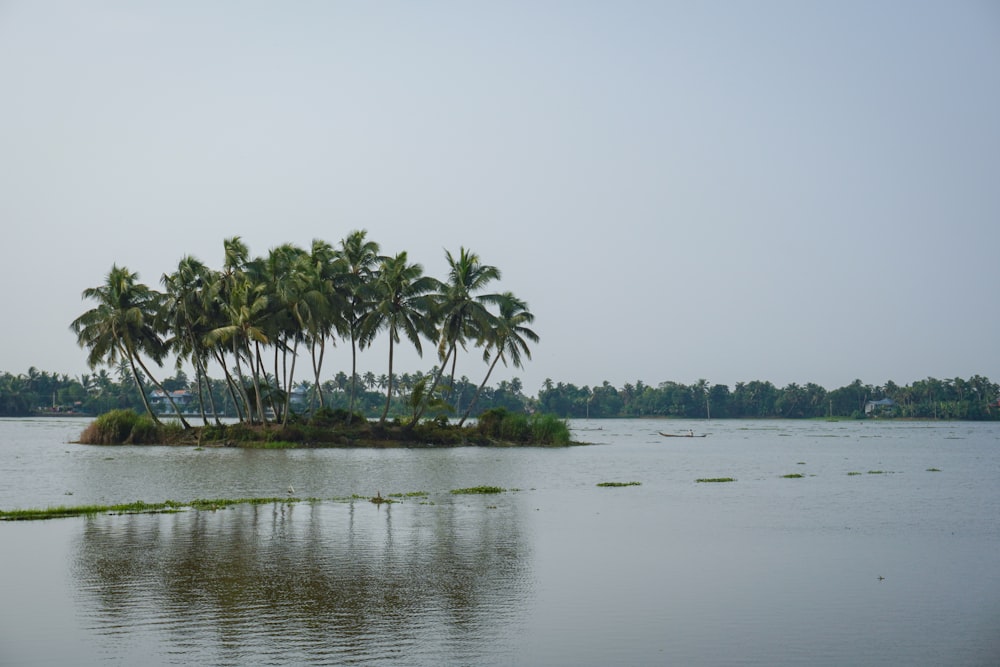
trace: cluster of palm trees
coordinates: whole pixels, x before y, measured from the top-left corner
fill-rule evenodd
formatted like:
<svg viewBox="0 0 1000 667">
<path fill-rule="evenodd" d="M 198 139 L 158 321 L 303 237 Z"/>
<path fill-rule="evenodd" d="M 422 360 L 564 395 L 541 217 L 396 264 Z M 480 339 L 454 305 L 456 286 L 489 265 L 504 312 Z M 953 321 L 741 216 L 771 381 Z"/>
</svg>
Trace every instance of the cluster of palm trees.
<svg viewBox="0 0 1000 667">
<path fill-rule="evenodd" d="M 385 333 L 389 340 L 387 400 L 379 422 L 387 419 L 391 399 L 395 347 L 405 337 L 422 356 L 424 340 L 436 346 L 438 365 L 427 381 L 413 388 L 411 429 L 431 403 L 442 400 L 440 388 L 453 386 L 458 353 L 471 345 L 481 350 L 488 369 L 480 391 L 499 361 L 520 367 L 538 337 L 528 326 L 535 320 L 526 303 L 509 292 L 487 293 L 485 288 L 502 277 L 499 268 L 482 263 L 478 255 L 462 247 L 456 257 L 447 251 L 448 275 L 444 282 L 424 274 L 421 264 L 410 262 L 405 251 L 392 256 L 381 255 L 379 246 L 362 230 L 350 232 L 337 246 L 315 239 L 308 250 L 287 243 L 270 250 L 266 257 L 252 257 L 240 236 L 224 240 L 223 267 L 216 271 L 190 255 L 180 259 L 176 271 L 162 275 L 162 293 L 139 282 L 137 274 L 113 265 L 103 284 L 83 290 L 83 297 L 97 303 L 70 324 L 81 347 L 88 349 L 89 366 L 128 364 L 150 416 L 157 419 L 139 378 L 145 377 L 173 403 L 170 396 L 150 371 L 147 360 L 159 366 L 172 357 L 178 367 L 190 362 L 201 387 L 207 385 L 209 367 L 221 369 L 241 422 L 287 421 L 298 359 L 307 356 L 313 377 L 311 405 L 323 405 L 321 374 L 327 347 L 341 342 L 350 345 L 352 358 L 350 414 L 354 412 L 357 383 L 357 354 Z M 203 422 L 219 412 L 199 392 L 199 403 Z M 475 405 L 475 396 L 460 421 L 464 422 Z M 177 406 L 173 406 L 183 426 L 189 427 Z M 442 379 L 450 367 L 450 380 Z"/>
</svg>

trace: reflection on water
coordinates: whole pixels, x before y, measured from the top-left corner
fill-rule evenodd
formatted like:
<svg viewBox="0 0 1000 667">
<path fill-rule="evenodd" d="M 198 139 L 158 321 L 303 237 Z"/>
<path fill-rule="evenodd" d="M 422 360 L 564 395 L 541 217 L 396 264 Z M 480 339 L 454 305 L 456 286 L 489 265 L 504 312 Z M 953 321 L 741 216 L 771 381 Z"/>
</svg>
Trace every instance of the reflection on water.
<svg viewBox="0 0 1000 667">
<path fill-rule="evenodd" d="M 284 665 L 288 664 L 601 666 L 608 665 L 1000 665 L 1000 424 L 747 421 L 689 423 L 704 439 L 662 438 L 658 430 L 687 430 L 688 424 L 618 420 L 577 423 L 576 435 L 597 445 L 564 449 L 328 450 L 247 451 L 150 447 L 89 447 L 67 444 L 81 429 L 80 421 L 0 420 L 0 508 L 281 495 L 293 483 L 298 495 L 326 500 L 157 515 L 102 516 L 0 525 L 0 665 Z M 428 495 L 387 506 L 334 499 L 380 491 L 384 494 L 423 491 Z M 485 484 L 519 490 L 495 496 L 455 496 L 448 490 Z M 697 484 L 696 478 L 732 476 L 734 484 Z M 605 481 L 640 482 L 638 486 L 601 488 Z"/>
<path fill-rule="evenodd" d="M 524 543 L 512 512 L 479 503 L 477 508 L 454 504 L 429 507 L 382 506 L 361 502 L 236 507 L 231 510 L 150 516 L 117 516 L 88 519 L 75 551 L 74 572 L 88 626 L 101 635 L 121 635 L 123 650 L 147 651 L 165 647 L 183 654 L 189 664 L 307 663 L 370 664 L 400 656 L 409 664 L 433 664 L 436 656 L 446 655 L 456 664 L 483 664 L 482 646 L 495 650 L 494 634 L 516 632 L 529 581 Z M 137 633 L 148 636 L 138 643 L 127 641 Z"/>
</svg>

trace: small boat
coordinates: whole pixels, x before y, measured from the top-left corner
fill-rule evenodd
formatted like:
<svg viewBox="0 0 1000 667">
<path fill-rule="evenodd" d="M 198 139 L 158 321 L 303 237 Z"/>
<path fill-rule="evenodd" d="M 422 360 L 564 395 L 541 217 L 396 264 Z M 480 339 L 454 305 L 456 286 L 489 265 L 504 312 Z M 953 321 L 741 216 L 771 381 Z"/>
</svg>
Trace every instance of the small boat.
<svg viewBox="0 0 1000 667">
<path fill-rule="evenodd" d="M 673 434 L 669 433 L 659 432 L 659 434 L 665 437 L 706 437 L 708 434 L 694 434 L 693 432 L 677 434 Z"/>
</svg>

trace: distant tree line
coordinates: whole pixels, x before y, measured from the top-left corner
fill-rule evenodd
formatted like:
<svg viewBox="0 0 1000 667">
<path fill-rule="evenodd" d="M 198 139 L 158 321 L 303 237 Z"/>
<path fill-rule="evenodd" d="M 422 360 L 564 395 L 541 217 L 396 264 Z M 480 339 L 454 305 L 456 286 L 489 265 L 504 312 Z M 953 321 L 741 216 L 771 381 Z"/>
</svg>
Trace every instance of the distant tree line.
<svg viewBox="0 0 1000 667">
<path fill-rule="evenodd" d="M 113 374 L 104 369 L 77 377 L 41 371 L 34 367 L 22 374 L 0 373 L 0 417 L 21 417 L 50 414 L 96 416 L 115 409 L 131 409 L 143 413 L 147 408 L 136 386 L 148 384 L 143 380 L 136 384 L 126 363 L 118 365 Z M 532 400 L 523 394 L 523 386 L 519 378 L 480 387 L 464 376 L 455 380 L 451 394 L 453 403 L 430 408 L 428 414 L 434 418 L 463 413 L 478 391 L 480 396 L 471 414 L 476 415 L 493 408 L 503 408 L 514 413 L 529 413 Z M 204 395 L 210 394 L 220 417 L 238 418 L 239 412 L 223 379 L 211 379 L 201 387 L 183 371 L 177 371 L 175 375 L 164 379 L 160 383 L 164 391 L 174 394 L 179 407 L 188 418 L 200 415 L 196 397 L 200 391 Z M 376 420 L 383 413 L 388 376 L 366 372 L 358 376 L 354 410 Z M 415 387 L 426 382 L 436 369 L 429 372 L 403 373 L 393 379 L 394 390 L 389 413 L 389 417 L 404 419 L 412 416 L 413 404 L 407 400 Z M 324 408 L 349 410 L 352 383 L 346 373 L 342 371 L 323 383 Z M 293 414 L 304 414 L 314 411 L 318 406 L 308 403 L 314 388 L 309 381 L 300 381 L 290 408 Z M 156 389 L 149 394 L 157 414 L 170 414 L 174 411 Z"/>
<path fill-rule="evenodd" d="M 780 388 L 767 381 L 738 382 L 733 388 L 723 384 L 709 384 L 705 379 L 691 385 L 665 381 L 654 387 L 640 381 L 617 388 L 605 381 L 599 386 L 583 387 L 546 380 L 537 398 L 537 409 L 564 417 L 582 418 L 629 417 L 742 418 L 861 418 L 866 416 L 866 403 L 890 398 L 892 406 L 880 406 L 873 412 L 876 416 L 927 419 L 990 420 L 1000 418 L 1000 388 L 986 377 L 975 375 L 970 378 L 939 379 L 929 378 L 901 386 L 891 381 L 879 386 L 865 384 L 859 379 L 846 386 L 830 390 L 813 383 L 802 385 L 792 383 Z"/>
<path fill-rule="evenodd" d="M 968 379 L 923 379 L 902 386 L 890 381 L 876 387 L 857 380 L 846 386 L 829 391 L 813 383 L 802 385 L 793 383 L 781 388 L 767 381 L 738 382 L 734 387 L 702 381 L 689 385 L 665 381 L 654 387 L 639 381 L 616 388 L 606 381 L 598 386 L 588 387 L 546 380 L 536 397 L 526 396 L 519 378 L 480 387 L 464 376 L 456 379 L 449 393 L 452 403 L 431 408 L 428 414 L 435 417 L 464 414 L 478 391 L 478 398 L 470 414 L 475 416 L 490 408 L 504 408 L 511 412 L 542 412 L 568 418 L 674 417 L 693 418 L 864 418 L 866 403 L 888 398 L 894 405 L 877 409 L 876 416 L 921 419 L 1000 420 L 1000 388 L 986 377 L 975 375 Z M 146 382 L 136 383 L 127 364 L 121 361 L 111 374 L 105 369 L 76 378 L 30 368 L 26 374 L 0 373 L 0 416 L 28 416 L 41 413 L 97 415 L 118 408 L 146 409 L 136 387 Z M 360 373 L 354 383 L 343 370 L 322 384 L 323 406 L 335 409 L 350 409 L 352 385 L 356 385 L 355 410 L 371 418 L 379 418 L 384 409 L 386 387 L 390 384 L 387 374 Z M 439 370 L 433 367 L 427 372 L 404 373 L 393 377 L 389 416 L 407 420 L 413 413 L 412 393 Z M 238 418 L 238 411 L 224 379 L 210 379 L 200 389 L 202 394 L 211 394 L 220 416 Z M 187 391 L 192 397 L 199 393 L 198 382 L 180 371 L 160 383 L 167 392 Z M 300 381 L 291 404 L 292 413 L 304 413 L 316 408 L 307 399 L 315 394 L 312 382 Z M 188 414 L 197 414 L 196 403 L 187 403 Z"/>
</svg>

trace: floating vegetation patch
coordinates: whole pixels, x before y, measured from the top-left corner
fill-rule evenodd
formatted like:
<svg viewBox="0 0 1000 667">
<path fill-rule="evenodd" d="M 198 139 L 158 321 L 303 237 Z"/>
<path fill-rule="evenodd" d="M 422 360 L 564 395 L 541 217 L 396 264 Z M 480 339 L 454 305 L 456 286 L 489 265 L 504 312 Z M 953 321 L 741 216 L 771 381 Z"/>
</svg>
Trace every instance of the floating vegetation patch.
<svg viewBox="0 0 1000 667">
<path fill-rule="evenodd" d="M 495 486 L 479 486 L 475 487 L 471 487 L 451 490 L 450 494 L 497 494 L 506 492 L 506 489 Z"/>
<path fill-rule="evenodd" d="M 886 471 L 880 470 L 869 470 L 868 473 L 869 475 L 873 475 L 886 474 Z"/>
<path fill-rule="evenodd" d="M 629 482 L 602 482 L 597 484 L 598 487 L 617 487 L 640 486 L 642 482 L 635 481 Z"/>
<path fill-rule="evenodd" d="M 797 461 L 797 465 L 806 465 L 806 462 L 802 461 L 798 462 Z"/>
<path fill-rule="evenodd" d="M 931 467 L 933 468 L 929 468 L 925 471 L 930 472 L 941 472 L 941 470 L 935 467 Z"/>
<path fill-rule="evenodd" d="M 791 474 L 787 474 L 782 476 L 782 478 L 787 479 L 800 479 L 804 477 L 804 475 L 799 473 L 793 473 Z"/>
<path fill-rule="evenodd" d="M 10 521 L 25 520 L 36 520 L 100 514 L 122 514 L 145 513 L 174 512 L 183 507 L 183 504 L 172 501 L 167 501 L 163 503 L 147 503 L 138 501 L 130 504 L 106 505 L 61 506 L 40 509 L 29 509 L 5 511 L 0 511 L 0 520 Z"/>
<path fill-rule="evenodd" d="M 847 473 L 848 476 L 858 476 L 862 475 L 862 473 L 857 471 L 852 471 Z"/>
<path fill-rule="evenodd" d="M 194 509 L 201 510 L 215 510 L 227 508 L 231 506 L 244 504 L 255 505 L 259 505 L 277 503 L 294 503 L 301 502 L 301 498 L 291 497 L 264 497 L 260 498 L 215 499 L 197 499 L 190 502 L 189 506 Z"/>
<path fill-rule="evenodd" d="M 404 493 L 396 493 L 383 497 L 379 491 L 374 497 L 359 494 L 343 497 L 325 499 L 316 497 L 301 498 L 292 496 L 280 497 L 221 498 L 211 499 L 196 499 L 186 503 L 170 500 L 160 503 L 149 503 L 141 501 L 126 504 L 102 505 L 59 506 L 40 509 L 0 510 L 0 521 L 36 520 L 105 514 L 146 514 L 176 512 L 188 509 L 198 511 L 215 511 L 227 509 L 237 505 L 293 504 L 304 502 L 312 503 L 329 502 L 353 502 L 361 500 L 378 504 L 400 502 L 399 499 L 410 498 L 422 499 L 421 504 L 435 504 L 426 500 L 428 493 L 423 491 Z M 502 493 L 508 490 L 498 487 L 483 486 L 470 489 L 458 489 L 451 493 Z"/>
<path fill-rule="evenodd" d="M 243 499 L 218 499 L 212 500 L 200 499 L 187 503 L 168 500 L 162 503 L 149 503 L 141 501 L 125 504 L 107 505 L 60 506 L 41 509 L 31 509 L 0 511 L 0 520 L 8 521 L 27 520 L 37 520 L 101 514 L 146 514 L 176 512 L 188 508 L 198 510 L 216 510 L 239 504 L 291 503 L 300 502 L 299 498 L 245 498 Z"/>
<path fill-rule="evenodd" d="M 699 478 L 695 480 L 698 483 L 717 483 L 732 482 L 736 481 L 735 478 L 727 477 L 719 477 L 717 478 Z"/>
</svg>

